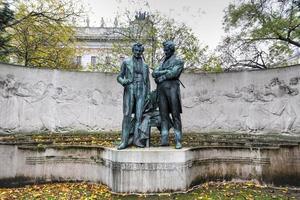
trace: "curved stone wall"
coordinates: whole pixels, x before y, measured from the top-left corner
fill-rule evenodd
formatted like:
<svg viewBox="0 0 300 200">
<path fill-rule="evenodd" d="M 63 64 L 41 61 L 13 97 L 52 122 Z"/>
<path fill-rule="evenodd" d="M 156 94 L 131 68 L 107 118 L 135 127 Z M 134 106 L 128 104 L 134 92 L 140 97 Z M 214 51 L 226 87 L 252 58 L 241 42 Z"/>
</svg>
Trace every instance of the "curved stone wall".
<svg viewBox="0 0 300 200">
<path fill-rule="evenodd" d="M 103 183 L 110 187 L 113 192 L 130 193 L 139 192 L 137 193 L 176 191 L 185 191 L 194 186 L 206 181 L 243 180 L 257 180 L 263 183 L 272 184 L 278 186 L 300 186 L 299 177 L 300 179 L 300 149 L 298 144 L 268 147 L 230 146 L 216 146 L 193 148 L 185 148 L 178 150 L 166 147 L 159 148 L 129 149 L 119 151 L 114 148 L 107 148 L 88 146 L 53 146 L 42 149 L 35 147 L 20 145 L 16 145 L 0 144 L 0 158 L 3 164 L 0 170 L 0 186 L 17 186 L 22 184 L 50 182 L 87 181 Z"/>
<path fill-rule="evenodd" d="M 116 82 L 116 74 L 81 72 L 72 72 L 44 69 L 28 68 L 0 63 L 0 131 L 6 133 L 24 132 L 51 131 L 61 132 L 66 131 L 108 131 L 121 129 L 122 111 L 122 87 Z M 288 67 L 261 71 L 201 74 L 183 74 L 181 80 L 185 86 L 181 91 L 183 107 L 182 119 L 185 132 L 189 131 L 206 132 L 215 131 L 246 132 L 289 132 L 300 133 L 300 97 L 299 93 L 300 83 L 300 66 Z"/>
</svg>

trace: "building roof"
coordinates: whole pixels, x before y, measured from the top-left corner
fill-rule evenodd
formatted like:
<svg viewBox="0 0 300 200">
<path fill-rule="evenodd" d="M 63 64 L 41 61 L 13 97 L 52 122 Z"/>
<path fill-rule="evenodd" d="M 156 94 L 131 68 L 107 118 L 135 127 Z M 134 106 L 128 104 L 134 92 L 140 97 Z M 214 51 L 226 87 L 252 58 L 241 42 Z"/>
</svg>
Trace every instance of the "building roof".
<svg viewBox="0 0 300 200">
<path fill-rule="evenodd" d="M 76 32 L 75 37 L 79 40 L 98 40 L 102 41 L 111 40 L 118 40 L 122 39 L 121 33 L 120 35 L 119 32 L 121 32 L 122 28 L 118 27 L 75 27 Z"/>
</svg>

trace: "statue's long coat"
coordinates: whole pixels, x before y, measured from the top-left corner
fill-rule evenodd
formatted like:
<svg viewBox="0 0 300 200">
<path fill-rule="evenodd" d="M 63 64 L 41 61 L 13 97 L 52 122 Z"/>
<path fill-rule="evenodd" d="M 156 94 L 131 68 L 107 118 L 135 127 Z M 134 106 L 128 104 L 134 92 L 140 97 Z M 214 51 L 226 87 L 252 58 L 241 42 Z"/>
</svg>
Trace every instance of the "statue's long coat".
<svg viewBox="0 0 300 200">
<path fill-rule="evenodd" d="M 132 101 L 133 97 L 134 88 L 133 84 L 129 84 L 125 86 L 124 85 L 123 102 L 123 114 L 128 116 L 135 112 L 134 102 Z M 117 81 L 121 84 L 126 79 L 127 79 L 131 82 L 133 82 L 133 77 L 134 79 L 133 73 L 134 67 L 133 58 L 128 58 L 123 61 L 123 62 L 121 66 L 121 70 L 117 78 Z M 148 65 L 143 62 L 143 78 L 145 86 L 145 94 L 144 98 L 145 100 L 147 95 L 150 91 L 149 70 L 149 69 Z"/>
<path fill-rule="evenodd" d="M 175 54 L 174 54 L 167 60 L 162 63 L 159 67 L 155 69 L 153 73 L 156 73 L 156 71 L 167 70 L 171 71 L 169 72 L 171 73 L 166 74 L 166 80 L 162 83 L 158 84 L 157 91 L 158 89 L 158 95 L 162 95 L 162 90 L 172 90 L 176 88 L 176 95 L 172 95 L 170 102 L 160 102 L 161 105 L 170 105 L 171 102 L 179 106 L 175 108 L 172 108 L 172 105 L 169 109 L 169 112 L 173 111 L 177 112 L 182 113 L 182 108 L 180 90 L 180 83 L 179 78 L 183 69 L 184 63 L 181 59 L 177 58 Z M 161 97 L 160 100 L 162 99 Z"/>
</svg>

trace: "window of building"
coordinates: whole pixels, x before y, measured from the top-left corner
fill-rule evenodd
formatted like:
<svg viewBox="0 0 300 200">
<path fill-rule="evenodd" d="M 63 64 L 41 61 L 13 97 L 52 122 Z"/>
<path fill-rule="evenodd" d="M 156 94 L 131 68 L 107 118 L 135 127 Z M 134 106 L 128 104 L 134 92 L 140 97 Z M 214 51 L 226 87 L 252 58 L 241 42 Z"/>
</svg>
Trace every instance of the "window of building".
<svg viewBox="0 0 300 200">
<path fill-rule="evenodd" d="M 91 56 L 91 65 L 94 66 L 96 65 L 96 56 Z"/>
<path fill-rule="evenodd" d="M 77 56 L 76 59 L 76 65 L 81 66 L 82 62 L 82 56 Z"/>
<path fill-rule="evenodd" d="M 106 56 L 105 59 L 105 63 L 107 64 L 111 64 L 111 60 L 110 56 Z"/>
</svg>

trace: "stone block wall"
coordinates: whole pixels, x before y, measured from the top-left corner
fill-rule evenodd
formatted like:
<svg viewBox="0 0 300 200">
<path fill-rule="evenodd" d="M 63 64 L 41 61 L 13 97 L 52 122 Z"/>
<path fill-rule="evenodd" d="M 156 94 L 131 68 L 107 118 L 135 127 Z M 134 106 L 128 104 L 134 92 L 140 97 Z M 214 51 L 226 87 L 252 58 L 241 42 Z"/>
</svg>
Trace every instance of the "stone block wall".
<svg viewBox="0 0 300 200">
<path fill-rule="evenodd" d="M 73 72 L 45 69 L 28 68 L 0 63 L 0 132 L 7 133 L 49 131 L 61 132 L 68 131 L 117 131 L 121 129 L 123 88 L 116 82 L 116 74 L 84 72 Z M 279 132 L 300 133 L 300 66 L 289 67 L 258 71 L 200 74 L 183 74 L 181 80 L 186 88 L 181 87 L 181 91 L 183 110 L 182 118 L 184 132 L 194 131 L 199 132 L 225 131 L 234 132 Z M 152 90 L 156 85 L 152 84 Z"/>
</svg>

